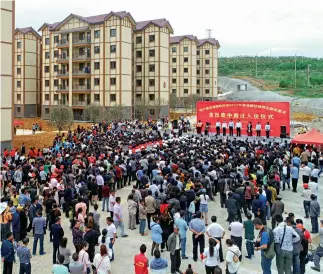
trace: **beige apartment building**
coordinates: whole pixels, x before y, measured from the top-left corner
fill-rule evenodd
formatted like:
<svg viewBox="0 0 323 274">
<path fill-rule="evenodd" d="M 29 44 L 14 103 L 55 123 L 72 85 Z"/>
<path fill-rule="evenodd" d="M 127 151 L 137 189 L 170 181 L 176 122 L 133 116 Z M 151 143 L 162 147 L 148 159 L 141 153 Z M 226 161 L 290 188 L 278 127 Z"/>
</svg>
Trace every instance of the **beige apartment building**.
<svg viewBox="0 0 323 274">
<path fill-rule="evenodd" d="M 13 103 L 14 75 L 14 43 L 13 45 L 15 39 L 14 35 L 15 23 L 15 1 L 0 1 L 0 12 L 1 24 L 0 28 L 1 54 L 1 65 L 0 74 L 1 78 L 0 101 L 0 136 L 1 146 L 0 151 L 2 152 L 5 148 L 9 148 L 11 146 L 13 138 L 13 111 L 12 107 Z"/>
<path fill-rule="evenodd" d="M 121 104 L 130 110 L 126 112 L 131 116 L 132 92 L 132 38 L 133 30 L 136 24 L 130 13 L 123 11 L 87 17 L 72 14 L 60 22 L 49 24 L 45 23 L 40 29 L 42 33 L 42 113 L 42 118 L 48 118 L 49 110 L 51 106 L 62 104 L 73 108 L 75 119 L 82 119 L 84 107 L 90 104 L 97 104 L 108 108 Z"/>
<path fill-rule="evenodd" d="M 17 28 L 15 31 L 15 66 L 14 99 L 14 117 L 35 117 L 40 116 L 41 108 L 40 110 L 41 102 L 41 46 L 42 38 L 31 26 L 26 28 Z"/>
</svg>

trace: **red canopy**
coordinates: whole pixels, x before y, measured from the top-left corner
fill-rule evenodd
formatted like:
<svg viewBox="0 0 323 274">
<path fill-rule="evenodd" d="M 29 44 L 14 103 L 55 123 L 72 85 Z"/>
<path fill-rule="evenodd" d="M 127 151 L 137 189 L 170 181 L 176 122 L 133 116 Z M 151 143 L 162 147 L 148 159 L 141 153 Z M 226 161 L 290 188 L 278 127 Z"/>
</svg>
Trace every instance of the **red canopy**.
<svg viewBox="0 0 323 274">
<path fill-rule="evenodd" d="M 24 123 L 23 122 L 19 120 L 15 120 L 14 122 L 14 126 L 23 125 Z"/>
<path fill-rule="evenodd" d="M 323 145 L 323 133 L 320 132 L 316 129 L 312 129 L 312 130 L 303 134 L 296 135 L 292 140 L 292 143 L 303 144 L 308 144 Z"/>
</svg>

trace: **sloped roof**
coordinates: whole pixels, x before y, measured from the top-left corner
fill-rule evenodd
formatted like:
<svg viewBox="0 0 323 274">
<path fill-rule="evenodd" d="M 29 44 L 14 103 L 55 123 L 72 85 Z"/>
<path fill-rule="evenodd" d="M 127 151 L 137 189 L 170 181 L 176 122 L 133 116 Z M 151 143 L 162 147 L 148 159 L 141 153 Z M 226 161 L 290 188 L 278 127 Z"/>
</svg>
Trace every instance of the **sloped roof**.
<svg viewBox="0 0 323 274">
<path fill-rule="evenodd" d="M 24 34 L 29 33 L 27 32 L 32 32 L 34 35 L 40 39 L 41 39 L 41 36 L 31 27 L 27 27 L 23 28 L 17 28 L 16 27 L 15 32 L 20 32 Z"/>
<path fill-rule="evenodd" d="M 217 40 L 214 38 L 209 38 L 205 39 L 199 39 L 198 47 L 199 46 L 200 46 L 206 43 L 209 43 L 213 45 L 217 46 L 217 48 L 220 48 L 220 44 L 219 44 L 218 40 Z"/>
<path fill-rule="evenodd" d="M 295 136 L 292 140 L 292 143 L 301 144 L 307 144 L 309 145 L 313 144 L 318 145 L 323 145 L 323 133 L 320 132 L 316 129 L 312 129 L 312 130 L 303 134 L 299 134 Z"/>
<path fill-rule="evenodd" d="M 150 20 L 137 22 L 136 26 L 135 31 L 139 31 L 144 29 L 150 25 L 151 24 L 153 24 L 161 28 L 165 27 L 166 26 L 168 27 L 171 33 L 173 33 L 173 29 L 169 22 L 164 18 L 160 19 Z"/>
<path fill-rule="evenodd" d="M 192 35 L 182 35 L 180 36 L 174 36 L 170 37 L 170 42 L 171 44 L 178 43 L 182 40 L 186 38 L 190 40 L 196 40 L 197 44 L 198 42 L 198 40 L 196 36 Z"/>
</svg>

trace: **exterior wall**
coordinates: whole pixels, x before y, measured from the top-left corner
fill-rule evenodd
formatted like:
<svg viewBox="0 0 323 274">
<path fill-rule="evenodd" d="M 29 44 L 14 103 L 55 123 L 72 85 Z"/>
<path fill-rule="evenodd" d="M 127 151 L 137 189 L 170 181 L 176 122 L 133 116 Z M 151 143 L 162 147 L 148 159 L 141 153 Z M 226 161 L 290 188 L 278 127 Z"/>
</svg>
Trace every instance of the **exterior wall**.
<svg viewBox="0 0 323 274">
<path fill-rule="evenodd" d="M 41 42 L 40 38 L 33 33 L 32 32 L 24 33 L 17 31 L 15 35 L 15 69 L 14 71 L 15 75 L 14 106 L 15 104 L 14 113 L 14 117 L 35 117 L 39 115 L 40 101 L 40 60 Z M 21 56 L 21 61 L 18 61 L 18 56 Z M 20 43 L 20 48 L 18 48 L 18 43 Z M 18 69 L 20 69 L 20 74 L 18 74 Z M 18 86 L 18 82 L 20 82 L 20 87 Z"/>
<path fill-rule="evenodd" d="M 15 1 L 0 1 L 0 16 L 1 20 L 0 29 L 1 52 L 0 54 L 1 62 L 0 73 L 1 77 L 0 102 L 0 122 L 1 126 L 0 135 L 1 146 L 0 151 L 10 147 L 13 137 L 13 110 L 12 108 L 14 76 L 14 45 L 15 11 Z"/>
</svg>

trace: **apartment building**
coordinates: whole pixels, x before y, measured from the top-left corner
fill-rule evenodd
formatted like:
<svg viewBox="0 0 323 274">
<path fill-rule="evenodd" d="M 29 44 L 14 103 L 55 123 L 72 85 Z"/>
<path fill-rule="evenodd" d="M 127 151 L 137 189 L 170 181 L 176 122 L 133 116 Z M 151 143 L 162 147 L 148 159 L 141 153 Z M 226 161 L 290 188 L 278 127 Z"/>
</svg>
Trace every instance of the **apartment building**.
<svg viewBox="0 0 323 274">
<path fill-rule="evenodd" d="M 17 28 L 15 31 L 15 65 L 14 97 L 14 117 L 35 117 L 40 116 L 41 82 L 41 46 L 42 38 L 31 26 L 26 28 Z"/>
<path fill-rule="evenodd" d="M 1 48 L 0 46 L 1 55 L 1 59 L 0 74 L 1 78 L 0 101 L 0 146 L 1 144 L 0 151 L 11 146 L 13 138 L 13 112 L 12 108 L 13 98 L 14 72 L 14 43 L 13 45 L 15 39 L 14 35 L 15 23 L 15 1 L 11 1 L 0 1 L 0 13 L 1 23 L 0 30 L 1 30 L 0 34 Z"/>
<path fill-rule="evenodd" d="M 152 117 L 167 116 L 169 111 L 169 90 L 170 86 L 169 79 L 169 47 L 170 35 L 174 32 L 169 22 L 165 19 L 155 19 L 157 20 L 152 20 L 137 22 L 134 32 L 133 45 L 134 43 L 133 56 L 133 62 L 134 66 L 133 71 L 133 112 L 137 118 L 143 114 L 139 106 L 143 104 L 149 105 L 148 114 Z M 157 108 L 153 106 L 158 106 Z"/>
<path fill-rule="evenodd" d="M 218 50 L 220 46 L 219 42 L 213 38 L 206 39 L 200 39 L 198 44 L 197 51 L 197 85 L 196 94 L 200 95 L 204 100 L 211 100 L 218 96 Z"/>
<path fill-rule="evenodd" d="M 190 35 L 185 35 L 181 36 L 174 36 L 170 38 L 170 77 L 171 87 L 170 91 L 172 94 L 176 94 L 177 98 L 183 99 L 192 95 L 196 95 L 197 74 L 197 56 L 196 58 L 197 51 L 197 47 L 199 42 L 196 36 Z"/>
<path fill-rule="evenodd" d="M 72 107 L 75 119 L 82 119 L 85 105 L 96 104 L 109 108 L 121 104 L 130 110 L 126 112 L 131 118 L 132 90 L 132 36 L 136 23 L 129 12 L 123 11 L 88 17 L 71 14 L 62 21 L 51 24 L 46 23 L 41 27 L 43 44 L 42 51 L 42 95 L 42 118 L 48 118 L 50 106 L 61 104 Z"/>
</svg>

